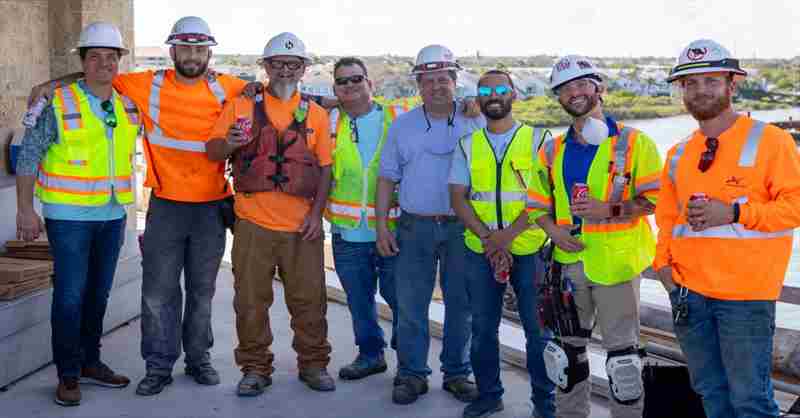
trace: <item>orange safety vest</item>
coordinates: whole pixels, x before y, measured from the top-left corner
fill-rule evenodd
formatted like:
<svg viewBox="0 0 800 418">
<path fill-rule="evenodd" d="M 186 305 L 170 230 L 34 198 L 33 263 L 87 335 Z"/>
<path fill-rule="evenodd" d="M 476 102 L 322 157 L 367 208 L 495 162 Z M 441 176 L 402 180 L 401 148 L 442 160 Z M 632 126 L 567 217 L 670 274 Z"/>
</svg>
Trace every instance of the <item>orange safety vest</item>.
<svg viewBox="0 0 800 418">
<path fill-rule="evenodd" d="M 149 97 L 148 116 L 152 123 L 147 129 L 144 145 L 148 167 L 144 186 L 153 188 L 156 195 L 166 199 L 185 202 L 205 202 L 223 199 L 231 194 L 224 175 L 225 163 L 212 161 L 207 157 L 206 144 L 210 137 L 199 133 L 178 138 L 169 135 L 170 127 L 165 125 L 161 118 L 161 109 L 164 105 L 162 100 L 166 71 L 160 70 L 154 74 Z M 206 81 L 209 88 L 208 93 L 221 111 L 226 99 L 225 90 L 215 76 L 209 75 Z M 192 98 L 188 102 L 173 106 L 186 109 L 186 116 L 182 122 L 188 125 L 192 124 L 191 116 Z"/>
<path fill-rule="evenodd" d="M 776 300 L 780 293 L 791 253 L 793 230 L 762 230 L 750 229 L 741 223 L 723 225 L 696 232 L 692 231 L 686 220 L 686 204 L 692 194 L 702 192 L 710 198 L 730 204 L 737 202 L 741 205 L 751 202 L 760 206 L 777 198 L 769 192 L 774 175 L 796 175 L 796 173 L 770 173 L 767 167 L 775 152 L 784 152 L 775 147 L 776 128 L 765 123 L 741 116 L 732 129 L 740 129 L 736 134 L 727 131 L 720 136 L 720 143 L 715 160 L 708 171 L 704 173 L 697 168 L 700 155 L 705 149 L 705 136 L 698 131 L 687 141 L 678 144 L 669 152 L 664 179 L 671 183 L 669 192 L 660 194 L 658 205 L 670 205 L 676 215 L 671 231 L 662 231 L 661 236 L 668 237 L 668 243 L 659 243 L 660 253 L 655 268 L 659 270 L 666 262 L 673 267 L 673 277 L 676 283 L 709 297 L 727 300 Z M 662 208 L 656 213 L 660 228 L 667 219 L 661 214 L 666 209 Z M 662 252 L 668 252 L 668 262 Z"/>
</svg>

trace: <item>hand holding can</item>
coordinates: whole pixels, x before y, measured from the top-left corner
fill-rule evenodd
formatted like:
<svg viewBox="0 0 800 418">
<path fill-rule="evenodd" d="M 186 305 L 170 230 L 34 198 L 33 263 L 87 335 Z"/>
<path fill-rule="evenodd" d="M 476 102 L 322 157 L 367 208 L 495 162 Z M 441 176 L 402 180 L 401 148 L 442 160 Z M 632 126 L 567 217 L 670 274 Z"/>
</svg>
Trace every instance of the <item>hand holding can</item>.
<svg viewBox="0 0 800 418">
<path fill-rule="evenodd" d="M 230 129 L 226 140 L 230 145 L 239 146 L 246 144 L 251 140 L 252 132 L 252 122 L 250 119 L 243 117 L 238 117 Z"/>
<path fill-rule="evenodd" d="M 572 187 L 571 194 L 571 203 L 574 203 L 578 201 L 582 201 L 588 199 L 589 195 L 589 189 L 587 184 L 583 183 L 574 183 Z"/>
</svg>

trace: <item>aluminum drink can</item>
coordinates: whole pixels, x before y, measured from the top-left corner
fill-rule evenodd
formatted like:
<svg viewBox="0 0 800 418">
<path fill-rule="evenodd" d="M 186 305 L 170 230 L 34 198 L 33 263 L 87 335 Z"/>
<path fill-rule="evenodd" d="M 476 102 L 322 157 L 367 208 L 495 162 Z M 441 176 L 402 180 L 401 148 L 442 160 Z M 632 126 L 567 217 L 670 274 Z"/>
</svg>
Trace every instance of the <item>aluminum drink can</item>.
<svg viewBox="0 0 800 418">
<path fill-rule="evenodd" d="M 589 190 L 588 185 L 584 183 L 574 183 L 571 192 L 572 202 L 588 198 L 588 194 Z"/>
<path fill-rule="evenodd" d="M 507 267 L 505 267 L 500 269 L 496 269 L 494 273 L 495 279 L 498 283 L 506 283 L 509 281 L 510 275 L 510 269 Z"/>
<path fill-rule="evenodd" d="M 709 199 L 708 197 L 705 193 L 699 192 L 695 193 L 693 193 L 690 197 L 689 201 L 693 201 L 697 200 L 706 202 L 710 200 Z"/>
<path fill-rule="evenodd" d="M 23 125 L 28 128 L 33 128 L 36 124 L 37 121 L 47 104 L 48 98 L 42 95 L 27 111 L 24 116 L 22 122 Z"/>
<path fill-rule="evenodd" d="M 244 137 L 249 140 L 251 136 L 252 132 L 252 123 L 251 119 L 243 117 L 238 117 L 236 121 L 236 127 L 242 131 Z"/>
</svg>

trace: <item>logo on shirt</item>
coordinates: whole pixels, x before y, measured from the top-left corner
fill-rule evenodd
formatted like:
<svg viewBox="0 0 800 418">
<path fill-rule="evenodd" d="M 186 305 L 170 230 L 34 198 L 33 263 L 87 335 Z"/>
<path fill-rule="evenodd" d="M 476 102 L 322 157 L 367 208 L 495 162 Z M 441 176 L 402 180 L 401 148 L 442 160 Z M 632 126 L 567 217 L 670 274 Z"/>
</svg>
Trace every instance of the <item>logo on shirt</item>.
<svg viewBox="0 0 800 418">
<path fill-rule="evenodd" d="M 730 176 L 725 182 L 726 186 L 737 187 L 747 187 L 744 183 L 744 177 L 742 177 Z"/>
</svg>

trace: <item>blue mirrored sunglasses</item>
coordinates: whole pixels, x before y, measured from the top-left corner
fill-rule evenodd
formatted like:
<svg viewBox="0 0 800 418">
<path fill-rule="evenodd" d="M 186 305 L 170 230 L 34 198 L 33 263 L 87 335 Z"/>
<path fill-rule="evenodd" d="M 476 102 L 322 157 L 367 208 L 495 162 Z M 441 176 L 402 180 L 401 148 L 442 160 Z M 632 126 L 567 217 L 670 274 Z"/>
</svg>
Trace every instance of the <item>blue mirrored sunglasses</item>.
<svg viewBox="0 0 800 418">
<path fill-rule="evenodd" d="M 478 87 L 478 96 L 482 97 L 486 97 L 491 96 L 493 90 L 498 96 L 501 96 L 511 92 L 512 90 L 510 86 L 506 85 L 498 85 L 493 88 L 485 86 Z"/>
</svg>

